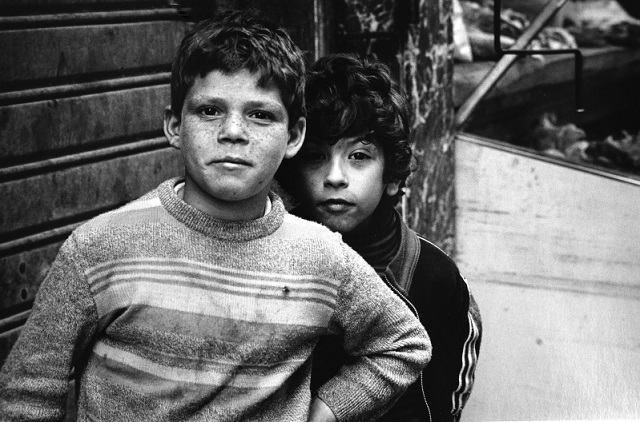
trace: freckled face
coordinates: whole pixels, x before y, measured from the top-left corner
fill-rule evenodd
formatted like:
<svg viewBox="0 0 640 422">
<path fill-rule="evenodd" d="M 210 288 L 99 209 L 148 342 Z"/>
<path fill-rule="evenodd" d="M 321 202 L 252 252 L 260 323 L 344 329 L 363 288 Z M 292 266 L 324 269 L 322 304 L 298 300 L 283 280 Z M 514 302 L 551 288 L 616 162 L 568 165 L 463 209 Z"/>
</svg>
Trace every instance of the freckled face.
<svg viewBox="0 0 640 422">
<path fill-rule="evenodd" d="M 259 75 L 243 70 L 228 74 L 215 70 L 203 77 L 197 78 L 185 97 L 182 113 L 179 118 L 168 111 L 165 115 L 165 132 L 171 144 L 182 151 L 186 171 L 184 193 L 184 200 L 197 208 L 218 218 L 234 220 L 257 218 L 262 213 L 274 174 L 284 157 L 292 157 L 298 150 L 304 138 L 305 122 L 302 117 L 290 131 L 288 114 L 277 88 L 271 86 L 263 88 L 257 86 Z"/>
<path fill-rule="evenodd" d="M 383 183 L 384 163 L 384 153 L 377 141 L 368 141 L 362 136 L 348 138 L 343 138 L 333 145 L 307 140 L 296 158 L 297 167 L 300 175 L 299 187 L 302 192 L 302 205 L 312 218 L 333 230 L 343 233 L 348 233 L 356 229 L 366 228 L 370 218 L 385 192 L 391 196 L 398 192 L 398 183 Z"/>
</svg>

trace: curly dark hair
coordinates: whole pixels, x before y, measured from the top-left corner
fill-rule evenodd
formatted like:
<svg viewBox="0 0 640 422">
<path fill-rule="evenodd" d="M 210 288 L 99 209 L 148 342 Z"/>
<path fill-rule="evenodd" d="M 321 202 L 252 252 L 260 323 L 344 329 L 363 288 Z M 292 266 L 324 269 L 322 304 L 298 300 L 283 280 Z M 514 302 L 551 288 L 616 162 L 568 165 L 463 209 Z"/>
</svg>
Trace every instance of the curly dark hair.
<svg viewBox="0 0 640 422">
<path fill-rule="evenodd" d="M 384 63 L 350 54 L 333 54 L 321 58 L 308 70 L 306 90 L 307 126 L 307 140 L 314 142 L 324 142 L 332 145 L 342 138 L 369 134 L 382 146 L 385 160 L 384 182 L 400 181 L 400 190 L 390 201 L 395 205 L 404 193 L 405 182 L 411 171 L 412 152 L 409 141 L 409 111 L 407 101 L 401 93 L 397 84 L 391 77 L 390 69 Z M 284 161 L 276 176 L 281 186 L 292 195 L 297 196 L 295 181 L 295 158 Z"/>
<path fill-rule="evenodd" d="M 180 118 L 185 97 L 197 77 L 203 77 L 214 70 L 230 73 L 243 69 L 260 73 L 258 84 L 262 89 L 273 83 L 279 90 L 288 113 L 290 126 L 296 123 L 300 117 L 305 117 L 304 89 L 305 83 L 305 63 L 302 53 L 292 40 L 285 30 L 268 21 L 261 19 L 253 9 L 223 11 L 214 18 L 199 22 L 183 39 L 173 62 L 171 81 L 171 106 L 174 114 Z"/>
</svg>

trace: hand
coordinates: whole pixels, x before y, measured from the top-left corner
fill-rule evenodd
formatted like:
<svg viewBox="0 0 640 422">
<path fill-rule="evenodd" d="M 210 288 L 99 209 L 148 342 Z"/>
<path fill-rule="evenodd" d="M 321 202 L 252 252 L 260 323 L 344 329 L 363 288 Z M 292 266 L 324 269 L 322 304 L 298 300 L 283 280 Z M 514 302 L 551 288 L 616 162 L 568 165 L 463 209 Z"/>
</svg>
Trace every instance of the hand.
<svg viewBox="0 0 640 422">
<path fill-rule="evenodd" d="M 315 396 L 312 400 L 310 407 L 308 422 L 338 422 L 333 412 L 322 400 Z"/>
</svg>

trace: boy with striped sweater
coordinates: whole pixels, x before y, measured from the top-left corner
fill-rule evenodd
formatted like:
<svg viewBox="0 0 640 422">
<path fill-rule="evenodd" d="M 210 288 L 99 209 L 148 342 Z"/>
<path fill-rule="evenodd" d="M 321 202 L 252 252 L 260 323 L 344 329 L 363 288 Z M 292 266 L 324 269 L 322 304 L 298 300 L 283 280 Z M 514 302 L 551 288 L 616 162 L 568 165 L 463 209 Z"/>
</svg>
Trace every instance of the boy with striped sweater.
<svg viewBox="0 0 640 422">
<path fill-rule="evenodd" d="M 39 292 L 33 311 L 0 374 L 0 415 L 3 420 L 63 420 L 69 375 L 74 372 L 78 388 L 78 421 L 343 421 L 376 419 L 416 378 L 431 355 L 428 335 L 399 298 L 393 296 L 371 267 L 325 227 L 287 214 L 280 198 L 270 191 L 271 180 L 282 160 L 294 156 L 304 140 L 304 66 L 301 54 L 284 31 L 245 13 L 230 11 L 216 20 L 200 22 L 182 41 L 172 69 L 172 105 L 165 112 L 165 132 L 171 145 L 181 150 L 186 176 L 166 181 L 149 194 L 117 210 L 101 215 L 74 231 L 62 247 Z M 320 337 L 337 333 L 351 359 L 312 396 L 310 389 L 311 358 Z"/>
</svg>

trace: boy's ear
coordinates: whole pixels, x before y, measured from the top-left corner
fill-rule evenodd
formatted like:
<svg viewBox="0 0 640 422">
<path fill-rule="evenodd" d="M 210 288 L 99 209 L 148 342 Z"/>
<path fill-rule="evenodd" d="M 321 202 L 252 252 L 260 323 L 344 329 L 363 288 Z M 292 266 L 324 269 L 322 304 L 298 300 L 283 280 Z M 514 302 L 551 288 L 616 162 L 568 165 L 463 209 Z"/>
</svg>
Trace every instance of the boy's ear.
<svg viewBox="0 0 640 422">
<path fill-rule="evenodd" d="M 179 150 L 181 145 L 180 140 L 180 129 L 181 123 L 180 116 L 176 116 L 171 107 L 172 106 L 166 106 L 164 112 L 164 133 L 171 146 Z"/>
<path fill-rule="evenodd" d="M 397 194 L 399 190 L 400 182 L 398 181 L 388 182 L 385 188 L 385 192 L 387 195 L 391 197 Z"/>
<path fill-rule="evenodd" d="M 284 157 L 286 159 L 293 158 L 300 149 L 303 143 L 305 137 L 306 131 L 306 120 L 304 117 L 300 117 L 293 127 L 289 131 L 289 138 L 286 151 Z"/>
</svg>

